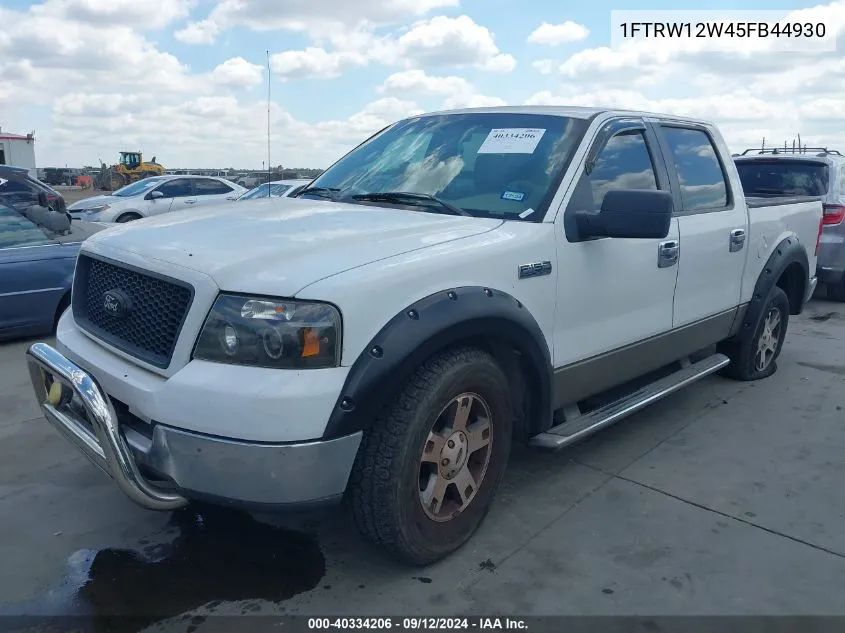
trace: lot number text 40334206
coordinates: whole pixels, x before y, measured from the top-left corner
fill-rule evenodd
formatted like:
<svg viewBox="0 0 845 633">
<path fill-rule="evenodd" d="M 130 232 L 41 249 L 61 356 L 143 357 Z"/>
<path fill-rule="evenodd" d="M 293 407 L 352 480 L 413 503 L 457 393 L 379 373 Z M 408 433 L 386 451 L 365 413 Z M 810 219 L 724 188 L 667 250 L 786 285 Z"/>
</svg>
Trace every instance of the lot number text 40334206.
<svg viewBox="0 0 845 633">
<path fill-rule="evenodd" d="M 319 631 L 359 630 L 364 629 L 406 631 L 445 630 L 486 630 L 495 631 L 500 630 L 527 631 L 527 625 L 525 621 L 519 618 L 479 617 L 417 617 L 392 618 L 388 617 L 308 618 L 308 630 Z"/>
</svg>

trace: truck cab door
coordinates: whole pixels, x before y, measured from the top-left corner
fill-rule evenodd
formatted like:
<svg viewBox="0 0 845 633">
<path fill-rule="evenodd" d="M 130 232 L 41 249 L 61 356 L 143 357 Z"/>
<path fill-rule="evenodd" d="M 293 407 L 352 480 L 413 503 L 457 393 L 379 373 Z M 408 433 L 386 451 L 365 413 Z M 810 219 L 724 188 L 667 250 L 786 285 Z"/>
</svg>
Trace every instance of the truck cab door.
<svg viewBox="0 0 845 633">
<path fill-rule="evenodd" d="M 583 390 L 602 383 L 614 384 L 630 378 L 622 375 L 623 366 L 637 366 L 632 357 L 622 363 L 613 362 L 614 353 L 624 348 L 634 349 L 636 344 L 672 330 L 673 300 L 678 269 L 678 224 L 673 218 L 667 236 L 661 239 L 623 238 L 580 238 L 575 227 L 575 214 L 580 211 L 599 211 L 606 192 L 616 189 L 670 190 L 668 175 L 660 157 L 654 132 L 639 118 L 614 119 L 599 129 L 584 160 L 579 166 L 572 193 L 556 226 L 558 249 L 558 275 L 555 341 L 556 389 L 580 398 Z M 593 367 L 595 371 L 565 371 L 575 365 Z M 593 163 L 587 174 L 586 163 Z"/>
<path fill-rule="evenodd" d="M 726 147 L 719 147 L 710 130 L 702 126 L 654 121 L 653 125 L 667 165 L 673 192 L 679 229 L 681 250 L 674 304 L 673 326 L 677 328 L 698 324 L 712 341 L 730 333 L 737 307 L 740 303 L 748 240 L 748 216 L 742 192 L 731 188 L 724 161 L 731 155 Z"/>
</svg>

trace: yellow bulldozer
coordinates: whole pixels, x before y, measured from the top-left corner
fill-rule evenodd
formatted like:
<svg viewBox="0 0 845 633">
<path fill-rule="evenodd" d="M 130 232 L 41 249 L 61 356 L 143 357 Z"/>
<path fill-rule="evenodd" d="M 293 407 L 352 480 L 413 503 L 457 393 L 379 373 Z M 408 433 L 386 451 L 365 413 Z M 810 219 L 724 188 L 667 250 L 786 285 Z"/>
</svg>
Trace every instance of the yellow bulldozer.
<svg viewBox="0 0 845 633">
<path fill-rule="evenodd" d="M 164 167 L 156 161 L 155 155 L 150 162 L 144 162 L 142 152 L 121 151 L 119 163 L 109 166 L 101 161 L 101 168 L 95 182 L 96 188 L 106 191 L 113 191 L 129 184 L 148 177 L 163 175 L 165 171 Z"/>
</svg>

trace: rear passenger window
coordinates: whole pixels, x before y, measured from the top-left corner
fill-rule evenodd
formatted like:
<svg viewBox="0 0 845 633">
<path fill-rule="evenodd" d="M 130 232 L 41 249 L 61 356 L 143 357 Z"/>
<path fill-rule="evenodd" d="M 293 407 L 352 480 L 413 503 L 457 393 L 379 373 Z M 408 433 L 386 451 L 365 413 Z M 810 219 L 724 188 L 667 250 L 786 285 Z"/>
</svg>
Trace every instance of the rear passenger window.
<svg viewBox="0 0 845 633">
<path fill-rule="evenodd" d="M 590 175 L 584 174 L 583 178 L 589 178 L 593 201 L 594 210 L 600 210 L 606 193 L 614 189 L 637 189 L 658 190 L 656 176 L 647 144 L 642 132 L 637 132 L 621 133 L 611 138 L 597 156 L 596 163 Z"/>
<path fill-rule="evenodd" d="M 727 206 L 728 200 L 726 180 L 716 151 L 708 135 L 701 130 L 673 127 L 663 127 L 663 132 L 668 144 L 680 183 L 680 189 L 683 207 L 685 211 L 723 208 Z"/>
<path fill-rule="evenodd" d="M 222 195 L 230 192 L 233 190 L 223 182 L 210 179 L 195 179 L 196 195 Z"/>
</svg>

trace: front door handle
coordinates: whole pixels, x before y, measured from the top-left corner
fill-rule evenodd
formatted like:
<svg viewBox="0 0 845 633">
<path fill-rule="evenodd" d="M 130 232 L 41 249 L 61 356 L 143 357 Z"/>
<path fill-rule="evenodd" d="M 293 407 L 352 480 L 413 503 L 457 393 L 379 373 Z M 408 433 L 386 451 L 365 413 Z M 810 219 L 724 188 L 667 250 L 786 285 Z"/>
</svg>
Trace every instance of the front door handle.
<svg viewBox="0 0 845 633">
<path fill-rule="evenodd" d="M 744 245 L 745 241 L 745 229 L 735 229 L 730 232 L 729 251 L 732 252 L 736 252 L 742 249 Z"/>
<path fill-rule="evenodd" d="M 183 202 L 186 204 L 194 204 L 198 201 L 194 199 L 190 199 Z"/>
<path fill-rule="evenodd" d="M 677 263 L 679 259 L 679 243 L 676 239 L 659 243 L 658 248 L 658 267 L 661 268 L 671 267 Z"/>
</svg>

